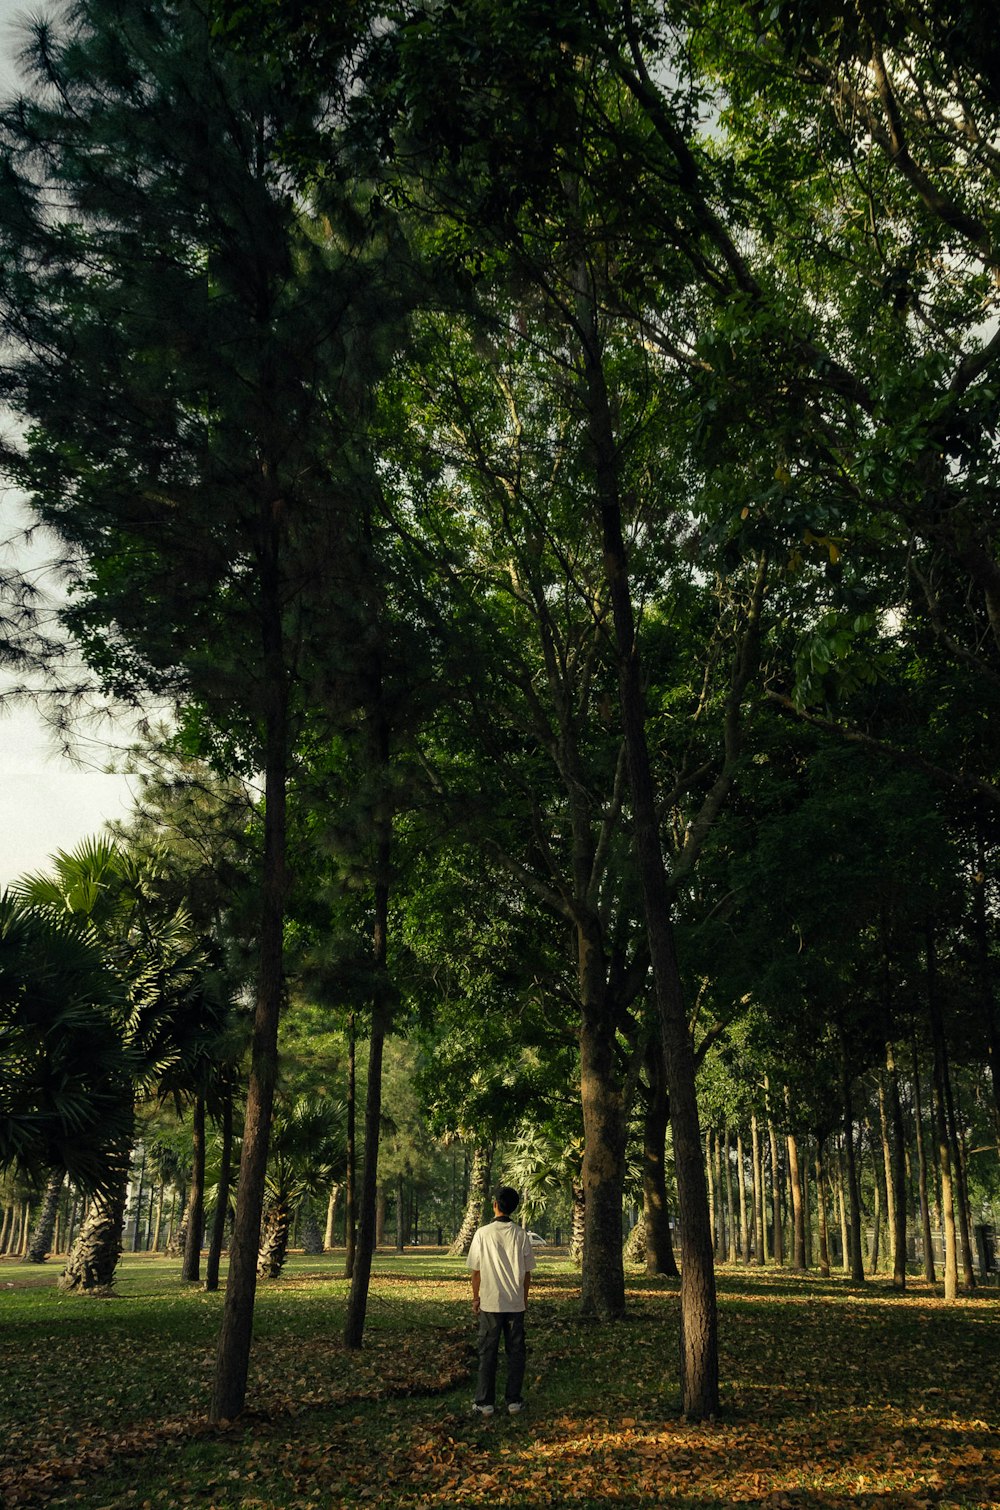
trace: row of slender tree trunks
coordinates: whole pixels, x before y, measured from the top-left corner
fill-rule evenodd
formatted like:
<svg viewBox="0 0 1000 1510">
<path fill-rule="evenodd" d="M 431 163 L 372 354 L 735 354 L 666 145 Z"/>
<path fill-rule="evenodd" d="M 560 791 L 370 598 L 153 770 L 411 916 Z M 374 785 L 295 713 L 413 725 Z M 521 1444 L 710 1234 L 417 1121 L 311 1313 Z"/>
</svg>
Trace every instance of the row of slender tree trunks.
<svg viewBox="0 0 1000 1510">
<path fill-rule="evenodd" d="M 814 1267 L 830 1275 L 835 1233 L 839 1235 L 840 1265 L 854 1278 L 885 1271 L 904 1285 L 908 1237 L 918 1237 L 927 1280 L 936 1279 L 932 1231 L 943 1232 L 946 1286 L 949 1266 L 960 1266 L 963 1283 L 971 1288 L 976 1281 L 973 1221 L 968 1188 L 968 1144 L 950 1083 L 934 1088 L 930 1101 L 915 1058 L 907 1096 L 894 1095 L 887 1074 L 877 1075 L 868 1112 L 839 1132 L 821 1138 L 780 1131 L 772 1117 L 752 1117 L 748 1127 L 709 1127 L 705 1135 L 706 1168 L 716 1258 L 721 1261 Z"/>
</svg>

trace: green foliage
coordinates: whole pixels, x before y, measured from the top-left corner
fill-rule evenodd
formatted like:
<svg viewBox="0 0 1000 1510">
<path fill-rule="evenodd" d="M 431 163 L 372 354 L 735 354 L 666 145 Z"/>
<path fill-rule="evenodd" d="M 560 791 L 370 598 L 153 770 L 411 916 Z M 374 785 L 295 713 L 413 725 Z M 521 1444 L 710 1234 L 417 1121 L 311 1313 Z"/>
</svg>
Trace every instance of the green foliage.
<svg viewBox="0 0 1000 1510">
<path fill-rule="evenodd" d="M 41 909 L 29 907 L 7 892 L 0 899 L 0 1169 L 14 1169 L 20 1177 L 41 1178 L 51 1169 L 64 1169 L 79 1186 L 90 1191 L 106 1189 L 131 1133 L 131 1086 L 140 1064 L 137 1053 L 123 1040 L 115 1019 L 122 1008 L 120 981 L 108 965 L 99 935 Z"/>
</svg>

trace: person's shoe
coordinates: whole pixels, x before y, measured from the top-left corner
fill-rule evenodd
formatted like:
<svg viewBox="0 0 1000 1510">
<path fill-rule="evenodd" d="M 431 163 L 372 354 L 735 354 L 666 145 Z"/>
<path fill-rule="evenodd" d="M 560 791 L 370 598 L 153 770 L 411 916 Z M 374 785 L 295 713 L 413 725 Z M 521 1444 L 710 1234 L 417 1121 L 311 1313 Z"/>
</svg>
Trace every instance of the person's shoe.
<svg viewBox="0 0 1000 1510">
<path fill-rule="evenodd" d="M 508 1402 L 507 1408 L 509 1414 L 513 1415 L 518 1413 L 524 1409 L 525 1401 L 516 1401 L 514 1402 Z"/>
<path fill-rule="evenodd" d="M 488 1417 L 494 1413 L 494 1406 L 487 1404 L 480 1404 L 476 1402 L 472 1402 L 472 1412 L 478 1414 Z"/>
</svg>

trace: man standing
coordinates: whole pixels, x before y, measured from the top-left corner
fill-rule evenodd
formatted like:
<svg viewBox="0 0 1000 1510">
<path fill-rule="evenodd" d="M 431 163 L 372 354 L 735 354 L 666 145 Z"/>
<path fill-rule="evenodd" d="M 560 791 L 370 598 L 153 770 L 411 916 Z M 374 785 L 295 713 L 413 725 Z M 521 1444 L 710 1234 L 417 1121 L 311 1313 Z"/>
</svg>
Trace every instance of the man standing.
<svg viewBox="0 0 1000 1510">
<path fill-rule="evenodd" d="M 485 1416 L 494 1414 L 496 1377 L 500 1336 L 504 1338 L 507 1366 L 505 1399 L 510 1415 L 523 1409 L 522 1386 L 526 1360 L 524 1319 L 532 1269 L 537 1261 L 528 1234 L 509 1219 L 520 1201 L 517 1191 L 502 1185 L 493 1195 L 494 1220 L 476 1230 L 466 1262 L 472 1278 L 472 1310 L 478 1318 L 479 1372 L 473 1410 Z"/>
</svg>

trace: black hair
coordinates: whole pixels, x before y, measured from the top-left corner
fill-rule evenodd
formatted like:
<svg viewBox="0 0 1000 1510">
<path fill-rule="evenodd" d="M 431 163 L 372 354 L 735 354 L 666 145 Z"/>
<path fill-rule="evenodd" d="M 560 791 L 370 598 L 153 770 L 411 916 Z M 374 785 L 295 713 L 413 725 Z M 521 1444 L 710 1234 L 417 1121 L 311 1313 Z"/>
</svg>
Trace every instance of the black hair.
<svg viewBox="0 0 1000 1510">
<path fill-rule="evenodd" d="M 494 1192 L 493 1199 L 500 1210 L 504 1215 L 509 1216 L 516 1210 L 520 1200 L 519 1192 L 508 1186 L 500 1186 Z"/>
</svg>

